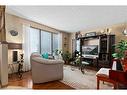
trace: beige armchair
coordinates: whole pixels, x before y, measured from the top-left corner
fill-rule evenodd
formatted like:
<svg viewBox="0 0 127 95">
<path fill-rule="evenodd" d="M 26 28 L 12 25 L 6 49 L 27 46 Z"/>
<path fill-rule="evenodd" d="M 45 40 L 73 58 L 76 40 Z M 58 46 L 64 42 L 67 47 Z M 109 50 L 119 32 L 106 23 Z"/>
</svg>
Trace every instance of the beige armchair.
<svg viewBox="0 0 127 95">
<path fill-rule="evenodd" d="M 51 81 L 63 79 L 63 67 L 64 61 L 62 60 L 45 59 L 41 57 L 42 56 L 37 53 L 32 53 L 30 58 L 32 71 L 32 77 L 33 83 L 42 83 Z"/>
</svg>

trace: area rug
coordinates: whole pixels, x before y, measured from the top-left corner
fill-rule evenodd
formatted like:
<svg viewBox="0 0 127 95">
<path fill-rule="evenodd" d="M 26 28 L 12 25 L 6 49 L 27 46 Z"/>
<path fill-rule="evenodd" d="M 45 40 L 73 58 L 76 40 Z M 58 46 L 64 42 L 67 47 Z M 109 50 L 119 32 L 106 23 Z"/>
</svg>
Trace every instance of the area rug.
<svg viewBox="0 0 127 95">
<path fill-rule="evenodd" d="M 87 69 L 85 67 L 84 71 L 85 73 L 83 74 L 78 68 L 78 67 L 71 66 L 67 65 L 65 65 L 64 68 L 64 77 L 62 81 L 61 79 L 61 82 L 72 87 L 76 89 L 96 89 L 96 82 L 97 84 L 96 79 L 96 72 L 98 72 L 93 70 Z M 112 89 L 113 85 L 109 83 L 106 83 L 105 81 L 104 85 L 101 81 L 100 86 L 100 88 L 103 89 Z"/>
</svg>

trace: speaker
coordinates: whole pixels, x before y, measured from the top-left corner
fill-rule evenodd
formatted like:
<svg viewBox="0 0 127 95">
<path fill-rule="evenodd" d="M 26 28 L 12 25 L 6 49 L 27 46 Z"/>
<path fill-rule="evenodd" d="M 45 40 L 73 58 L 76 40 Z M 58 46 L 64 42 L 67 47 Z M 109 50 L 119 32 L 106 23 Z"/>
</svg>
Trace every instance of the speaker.
<svg viewBox="0 0 127 95">
<path fill-rule="evenodd" d="M 18 52 L 17 51 L 13 51 L 13 62 L 17 62 L 18 60 Z"/>
</svg>

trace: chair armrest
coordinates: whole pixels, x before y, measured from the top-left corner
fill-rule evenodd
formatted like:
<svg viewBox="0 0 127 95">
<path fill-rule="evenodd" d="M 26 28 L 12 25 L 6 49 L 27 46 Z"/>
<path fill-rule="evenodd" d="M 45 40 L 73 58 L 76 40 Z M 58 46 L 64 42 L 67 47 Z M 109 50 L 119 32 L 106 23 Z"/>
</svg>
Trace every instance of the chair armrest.
<svg viewBox="0 0 127 95">
<path fill-rule="evenodd" d="M 109 78 L 117 82 L 126 84 L 127 86 L 127 72 L 120 71 L 116 70 L 109 70 Z"/>
</svg>

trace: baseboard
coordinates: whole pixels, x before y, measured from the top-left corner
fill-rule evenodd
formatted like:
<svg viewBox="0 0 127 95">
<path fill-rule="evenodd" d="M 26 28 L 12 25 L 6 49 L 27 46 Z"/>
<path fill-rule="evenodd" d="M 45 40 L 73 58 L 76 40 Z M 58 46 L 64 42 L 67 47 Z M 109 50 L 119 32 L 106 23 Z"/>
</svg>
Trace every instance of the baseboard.
<svg viewBox="0 0 127 95">
<path fill-rule="evenodd" d="M 4 88 L 8 86 L 8 84 L 4 85 L 1 85 L 1 88 Z"/>
</svg>

